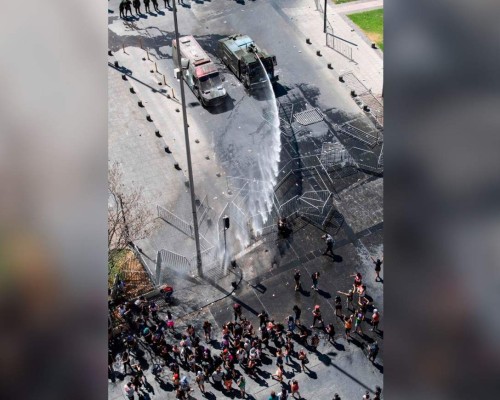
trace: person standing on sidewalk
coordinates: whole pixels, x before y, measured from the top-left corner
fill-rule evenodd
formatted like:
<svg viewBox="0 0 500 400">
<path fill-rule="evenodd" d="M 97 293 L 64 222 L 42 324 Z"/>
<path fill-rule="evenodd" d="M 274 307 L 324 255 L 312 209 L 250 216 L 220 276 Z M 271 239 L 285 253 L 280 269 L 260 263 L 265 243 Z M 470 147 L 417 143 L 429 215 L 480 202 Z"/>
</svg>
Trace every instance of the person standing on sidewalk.
<svg viewBox="0 0 500 400">
<path fill-rule="evenodd" d="M 323 255 L 327 255 L 329 252 L 333 258 L 335 255 L 333 252 L 334 239 L 333 238 L 330 234 L 326 233 L 320 238 L 324 239 L 327 246 L 326 250 L 324 251 Z"/>
<path fill-rule="evenodd" d="M 375 265 L 375 271 L 376 275 L 375 282 L 380 281 L 381 279 L 379 275 L 381 271 L 381 267 L 383 262 L 383 256 L 382 259 L 377 258 L 376 261 L 372 256 L 371 258 L 372 260 Z"/>
<path fill-rule="evenodd" d="M 297 326 L 301 324 L 300 321 L 301 313 L 301 309 L 297 306 L 299 305 L 294 305 L 293 310 L 295 314 L 295 323 Z"/>
<path fill-rule="evenodd" d="M 205 382 L 205 378 L 202 371 L 198 371 L 196 376 L 195 380 L 202 394 L 203 393 L 204 395 L 205 391 L 204 382 Z"/>
<path fill-rule="evenodd" d="M 150 13 L 150 0 L 142 0 L 144 1 L 145 11 L 146 13 Z"/>
<path fill-rule="evenodd" d="M 303 290 L 302 289 L 300 280 L 301 276 L 300 270 L 296 269 L 294 275 L 295 287 L 295 291 Z"/>
<path fill-rule="evenodd" d="M 169 10 L 171 8 L 170 4 L 170 0 L 164 0 L 164 4 L 166 9 L 168 5 Z"/>
<path fill-rule="evenodd" d="M 318 286 L 318 281 L 320 276 L 320 272 L 318 270 L 311 275 L 311 278 L 313 283 L 314 284 L 310 287 L 314 290 L 318 291 L 317 284 Z"/>
</svg>

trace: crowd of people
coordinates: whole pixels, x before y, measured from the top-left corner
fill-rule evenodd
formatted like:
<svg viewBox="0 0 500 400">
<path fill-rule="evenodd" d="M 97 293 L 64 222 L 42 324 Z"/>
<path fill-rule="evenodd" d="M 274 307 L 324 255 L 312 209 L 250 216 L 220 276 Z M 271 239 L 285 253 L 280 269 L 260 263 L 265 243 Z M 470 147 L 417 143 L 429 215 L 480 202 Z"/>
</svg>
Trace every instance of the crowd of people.
<svg viewBox="0 0 500 400">
<path fill-rule="evenodd" d="M 321 341 L 335 345 L 339 337 L 344 337 L 350 343 L 355 333 L 364 338 L 364 326 L 368 324 L 372 332 L 379 333 L 380 314 L 369 295 L 361 273 L 357 272 L 349 276 L 353 279 L 352 287 L 345 291 L 339 291 L 334 300 L 335 317 L 339 319 L 345 330 L 337 336 L 333 322 L 325 323 L 320 305 L 315 305 L 312 311 L 309 328 L 302 319 L 302 310 L 296 303 L 284 321 L 276 321 L 263 309 L 258 315 L 258 329 L 243 315 L 241 303 L 233 304 L 233 317 L 222 326 L 220 336 L 215 338 L 211 321 L 206 320 L 197 327 L 188 323 L 184 329 L 178 330 L 170 308 L 160 317 L 158 305 L 152 300 L 147 300 L 143 295 L 134 301 L 124 301 L 115 307 L 115 315 L 121 323 L 119 332 L 113 332 L 110 325 L 109 366 L 109 379 L 114 382 L 118 371 L 123 377 L 130 371 L 130 377 L 123 387 L 125 395 L 130 399 L 146 395 L 151 386 L 144 373 L 142 361 L 147 351 L 154 361 L 151 371 L 159 383 L 167 385 L 167 390 L 174 391 L 177 399 L 189 399 L 195 384 L 204 395 L 208 383 L 228 397 L 238 394 L 243 399 L 246 395 L 247 378 L 262 383 L 262 376 L 267 376 L 262 369 L 263 364 L 275 364 L 276 370 L 270 377 L 281 384 L 281 389 L 270 393 L 268 400 L 296 398 L 301 398 L 299 380 L 296 374 L 291 375 L 291 379 L 286 379 L 285 366 L 292 366 L 298 373 L 309 371 L 308 352 L 316 352 Z M 364 349 L 369 360 L 375 363 L 379 350 L 377 340 L 367 340 Z M 303 291 L 300 269 L 292 271 L 296 291 Z M 311 274 L 312 290 L 318 291 L 320 272 L 316 271 Z M 173 287 L 161 290 L 168 305 L 172 300 Z M 378 386 L 373 397 L 367 391 L 362 399 L 380 399 L 381 390 Z M 382 261 L 373 259 L 378 281 Z M 327 241 L 328 250 L 333 253 L 331 244 Z M 189 371 L 194 378 L 194 382 L 190 382 Z M 334 394 L 333 400 L 341 398 L 338 394 Z M 345 296 L 345 308 L 341 296 Z"/>
</svg>

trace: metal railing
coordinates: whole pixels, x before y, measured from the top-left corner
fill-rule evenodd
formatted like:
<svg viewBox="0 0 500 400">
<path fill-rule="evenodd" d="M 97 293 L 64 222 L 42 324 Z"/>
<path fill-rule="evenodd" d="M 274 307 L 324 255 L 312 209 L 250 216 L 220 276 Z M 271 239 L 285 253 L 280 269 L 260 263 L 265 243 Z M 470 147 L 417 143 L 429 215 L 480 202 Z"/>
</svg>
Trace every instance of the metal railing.
<svg viewBox="0 0 500 400">
<path fill-rule="evenodd" d="M 158 217 L 175 227 L 190 237 L 194 237 L 194 229 L 192 225 L 178 217 L 174 214 L 164 208 L 160 206 L 157 206 Z"/>
</svg>

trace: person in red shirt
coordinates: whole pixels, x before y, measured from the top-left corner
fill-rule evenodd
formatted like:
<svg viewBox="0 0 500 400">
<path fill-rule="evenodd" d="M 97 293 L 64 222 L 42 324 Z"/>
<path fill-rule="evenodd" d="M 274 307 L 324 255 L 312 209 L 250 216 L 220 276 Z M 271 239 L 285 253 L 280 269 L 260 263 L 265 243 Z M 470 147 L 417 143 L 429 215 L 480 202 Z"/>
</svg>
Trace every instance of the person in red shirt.
<svg viewBox="0 0 500 400">
<path fill-rule="evenodd" d="M 372 327 L 371 331 L 378 331 L 378 326 L 380 319 L 380 314 L 379 314 L 377 309 L 374 309 L 373 312 L 371 321 L 373 328 Z"/>
<path fill-rule="evenodd" d="M 298 381 L 294 379 L 291 384 L 291 392 L 292 396 L 295 400 L 296 397 L 295 396 L 297 393 L 299 397 L 298 397 L 300 400 L 301 396 L 299 390 L 299 386 Z"/>
</svg>

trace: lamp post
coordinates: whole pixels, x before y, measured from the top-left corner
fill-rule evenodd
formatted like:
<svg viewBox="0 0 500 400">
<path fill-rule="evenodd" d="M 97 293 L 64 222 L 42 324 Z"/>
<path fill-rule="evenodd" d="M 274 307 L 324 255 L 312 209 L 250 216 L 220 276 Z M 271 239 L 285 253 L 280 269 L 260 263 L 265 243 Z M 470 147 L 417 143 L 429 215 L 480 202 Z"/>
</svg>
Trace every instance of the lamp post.
<svg viewBox="0 0 500 400">
<path fill-rule="evenodd" d="M 198 275 L 201 277 L 203 276 L 202 264 L 200 248 L 199 233 L 195 199 L 194 184 L 191 159 L 189 135 L 188 130 L 184 85 L 184 78 L 182 68 L 180 49 L 179 33 L 178 29 L 177 14 L 176 2 L 173 0 L 173 10 L 175 34 L 177 52 L 176 56 L 178 58 L 180 70 L 180 86 L 182 110 L 186 148 L 188 171 L 192 210 L 195 241 L 196 248 L 197 268 Z"/>
</svg>

